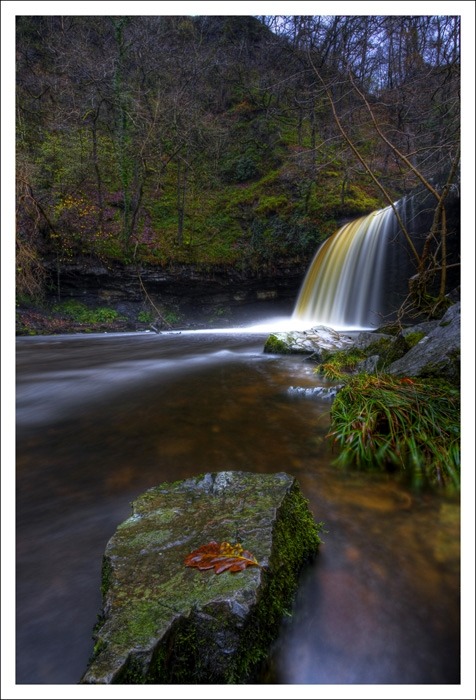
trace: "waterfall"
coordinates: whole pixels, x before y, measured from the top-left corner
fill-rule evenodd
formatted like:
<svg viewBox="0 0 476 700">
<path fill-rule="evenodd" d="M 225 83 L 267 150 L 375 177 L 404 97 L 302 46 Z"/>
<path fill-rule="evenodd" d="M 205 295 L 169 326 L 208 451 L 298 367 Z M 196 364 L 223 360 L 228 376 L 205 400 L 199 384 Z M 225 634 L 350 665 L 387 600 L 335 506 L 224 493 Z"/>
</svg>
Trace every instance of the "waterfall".
<svg viewBox="0 0 476 700">
<path fill-rule="evenodd" d="M 408 265 L 408 256 L 403 257 L 404 249 L 396 215 L 391 205 L 344 225 L 320 246 L 307 272 L 297 299 L 292 318 L 299 322 L 307 322 L 311 325 L 325 325 L 337 329 L 372 329 L 385 323 L 384 315 L 389 313 L 399 283 L 401 287 Z M 394 204 L 404 217 L 404 199 Z"/>
</svg>

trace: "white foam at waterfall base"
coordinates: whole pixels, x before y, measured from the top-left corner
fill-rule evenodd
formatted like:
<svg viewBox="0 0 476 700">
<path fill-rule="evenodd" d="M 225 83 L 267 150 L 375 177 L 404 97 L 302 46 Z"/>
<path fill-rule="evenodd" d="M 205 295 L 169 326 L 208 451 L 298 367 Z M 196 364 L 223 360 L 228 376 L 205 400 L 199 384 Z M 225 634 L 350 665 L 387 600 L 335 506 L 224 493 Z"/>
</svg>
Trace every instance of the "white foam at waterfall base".
<svg viewBox="0 0 476 700">
<path fill-rule="evenodd" d="M 370 326 L 350 325 L 335 325 L 331 326 L 327 323 L 321 323 L 317 320 L 310 321 L 292 317 L 279 317 L 272 319 L 265 319 L 256 323 L 244 326 L 229 327 L 178 331 L 184 335 L 215 334 L 243 334 L 247 333 L 254 334 L 269 334 L 281 332 L 301 332 L 308 331 L 318 326 L 324 326 L 329 327 L 339 332 L 361 331 L 368 330 L 375 330 L 375 328 Z M 177 331 L 168 331 L 164 331 L 159 335 L 177 334 Z"/>
</svg>

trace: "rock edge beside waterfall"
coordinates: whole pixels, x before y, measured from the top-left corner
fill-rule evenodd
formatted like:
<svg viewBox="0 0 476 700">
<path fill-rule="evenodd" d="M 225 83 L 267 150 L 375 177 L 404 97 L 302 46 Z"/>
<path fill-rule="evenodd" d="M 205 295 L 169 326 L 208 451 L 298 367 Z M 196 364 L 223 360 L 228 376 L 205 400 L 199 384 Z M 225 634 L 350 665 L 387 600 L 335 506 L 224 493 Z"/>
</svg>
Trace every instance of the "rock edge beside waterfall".
<svg viewBox="0 0 476 700">
<path fill-rule="evenodd" d="M 316 555 L 320 542 L 319 531 L 295 478 L 285 473 L 265 474 L 229 471 L 207 474 L 170 484 L 162 484 L 145 492 L 132 505 L 132 515 L 120 525 L 106 547 L 103 564 L 103 611 L 95 632 L 94 652 L 81 684 L 191 683 L 251 683 L 278 632 L 283 615 L 289 610 L 297 585 L 299 573 L 305 563 Z M 213 570 L 202 571 L 184 566 L 184 559 L 190 552 L 211 541 L 239 542 L 255 556 L 260 566 L 251 566 L 240 572 L 215 574 Z"/>
<path fill-rule="evenodd" d="M 451 305 L 441 319 L 422 323 L 406 328 L 397 336 L 377 331 L 363 332 L 352 335 L 341 333 L 324 326 L 317 326 L 303 332 L 296 331 L 273 333 L 267 338 L 263 352 L 281 354 L 289 354 L 296 353 L 306 355 L 313 361 L 320 363 L 339 350 L 349 350 L 356 348 L 368 352 L 367 358 L 357 365 L 356 372 L 369 372 L 382 371 L 399 376 L 404 376 L 440 378 L 457 385 L 460 380 L 461 317 L 461 304 L 458 302 Z M 415 338 L 419 338 L 416 343 L 412 344 Z"/>
</svg>

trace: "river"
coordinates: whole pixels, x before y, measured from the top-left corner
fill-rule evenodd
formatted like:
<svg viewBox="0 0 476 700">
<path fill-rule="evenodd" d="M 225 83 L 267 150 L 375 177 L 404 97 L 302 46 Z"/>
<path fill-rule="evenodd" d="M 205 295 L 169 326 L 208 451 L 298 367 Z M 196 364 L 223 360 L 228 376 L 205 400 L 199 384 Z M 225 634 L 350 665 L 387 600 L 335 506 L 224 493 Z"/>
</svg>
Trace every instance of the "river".
<svg viewBox="0 0 476 700">
<path fill-rule="evenodd" d="M 267 331 L 227 330 L 219 331 L 20 337 L 16 339 L 16 684 L 78 684 L 92 650 L 92 631 L 101 607 L 100 584 L 102 554 L 117 525 L 130 515 L 130 502 L 148 487 L 209 471 L 244 470 L 267 473 L 285 471 L 297 478 L 317 521 L 324 522 L 325 531 L 317 560 L 303 575 L 292 618 L 285 619 L 262 684 L 460 684 L 460 508 L 458 500 L 429 494 L 414 495 L 393 476 L 343 471 L 332 465 L 333 454 L 327 438 L 330 402 L 293 389 L 321 385 L 312 365 L 299 356 L 279 356 L 262 353 Z"/>
</svg>

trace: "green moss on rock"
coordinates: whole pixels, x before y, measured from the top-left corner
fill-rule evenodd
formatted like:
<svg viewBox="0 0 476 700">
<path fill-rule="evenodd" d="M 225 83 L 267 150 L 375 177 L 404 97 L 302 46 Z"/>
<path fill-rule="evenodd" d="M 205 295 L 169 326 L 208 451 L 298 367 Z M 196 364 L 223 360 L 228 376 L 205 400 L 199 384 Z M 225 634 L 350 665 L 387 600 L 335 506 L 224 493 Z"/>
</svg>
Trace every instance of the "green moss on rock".
<svg viewBox="0 0 476 700">
<path fill-rule="evenodd" d="M 422 331 L 417 331 L 419 332 L 413 332 L 406 335 L 405 338 L 409 348 L 411 348 L 418 344 L 423 338 L 426 334 Z"/>
<path fill-rule="evenodd" d="M 270 354 L 295 354 L 295 352 L 290 348 L 290 344 L 280 338 L 274 334 L 270 334 L 267 339 L 265 343 L 263 351 Z"/>
<path fill-rule="evenodd" d="M 461 361 L 460 352 L 459 349 L 448 353 L 446 356 L 439 361 L 429 362 L 426 364 L 420 375 L 422 378 L 435 379 L 440 379 L 444 377 L 446 381 L 456 387 L 460 387 L 461 377 Z"/>
<path fill-rule="evenodd" d="M 320 524 L 316 523 L 295 479 L 283 473 L 268 475 L 243 472 L 220 472 L 150 489 L 134 502 L 132 516 L 118 527 L 106 549 L 103 571 L 103 613 L 95 631 L 95 653 L 81 683 L 236 683 L 252 681 L 278 632 L 283 616 L 290 611 L 301 568 L 318 551 Z M 184 566 L 184 559 L 188 553 L 212 540 L 238 542 L 255 555 L 260 565 L 234 574 L 227 572 L 218 575 L 212 570 L 202 571 Z"/>
</svg>

